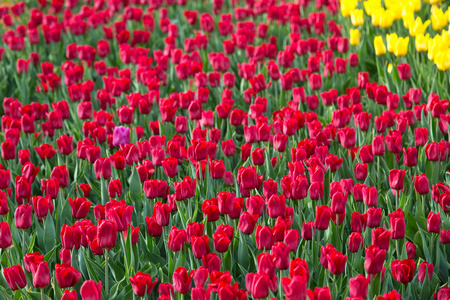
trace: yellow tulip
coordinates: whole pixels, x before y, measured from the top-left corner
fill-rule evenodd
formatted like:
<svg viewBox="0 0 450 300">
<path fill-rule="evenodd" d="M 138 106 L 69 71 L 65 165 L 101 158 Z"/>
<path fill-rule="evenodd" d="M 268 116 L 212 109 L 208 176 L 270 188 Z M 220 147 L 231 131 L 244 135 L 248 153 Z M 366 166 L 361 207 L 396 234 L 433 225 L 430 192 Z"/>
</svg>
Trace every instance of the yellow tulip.
<svg viewBox="0 0 450 300">
<path fill-rule="evenodd" d="M 415 21 L 413 25 L 409 28 L 410 35 L 414 37 L 415 37 L 421 34 L 424 34 L 427 28 L 431 22 L 432 21 L 428 20 L 424 23 L 422 23 L 422 21 L 420 17 L 418 17 Z"/>
<path fill-rule="evenodd" d="M 414 13 L 413 12 L 409 12 L 406 14 L 402 15 L 402 17 L 403 23 L 405 28 L 409 29 L 413 26 L 414 26 L 415 21 L 414 17 Z"/>
<path fill-rule="evenodd" d="M 350 16 L 350 13 L 354 10 L 356 9 L 358 2 L 357 0 L 341 0 L 340 2 L 341 12 L 342 16 L 346 17 Z"/>
<path fill-rule="evenodd" d="M 439 70 L 444 71 L 450 69 L 450 51 L 448 50 L 446 50 L 438 53 L 435 58 L 434 61 Z"/>
<path fill-rule="evenodd" d="M 360 33 L 358 29 L 350 29 L 350 44 L 354 46 L 359 45 Z"/>
<path fill-rule="evenodd" d="M 396 33 L 391 33 L 393 34 L 387 34 L 386 37 L 387 44 L 387 48 L 389 52 L 393 53 L 398 40 L 398 37 Z"/>
<path fill-rule="evenodd" d="M 412 4 L 414 11 L 415 12 L 419 12 L 421 9 L 421 0 L 412 0 L 410 3 Z"/>
<path fill-rule="evenodd" d="M 429 34 L 425 35 L 421 34 L 417 36 L 416 35 L 415 42 L 416 50 L 419 52 L 424 52 L 428 50 L 429 36 Z"/>
<path fill-rule="evenodd" d="M 436 7 L 432 10 L 431 19 L 433 30 L 437 31 L 440 30 L 447 25 L 448 21 L 448 15 L 446 16 L 447 13 L 444 14 L 442 10 L 442 9 Z"/>
<path fill-rule="evenodd" d="M 378 9 L 381 8 L 381 0 L 368 0 L 363 3 L 363 5 L 364 7 L 367 15 L 372 16 L 372 13 Z"/>
<path fill-rule="evenodd" d="M 351 21 L 353 25 L 353 26 L 357 27 L 358 26 L 362 26 L 364 23 L 363 14 L 363 10 L 361 9 L 355 9 L 350 13 L 351 15 Z"/>
<path fill-rule="evenodd" d="M 393 65 L 391 64 L 389 64 L 387 68 L 388 73 L 391 73 L 393 69 Z"/>
<path fill-rule="evenodd" d="M 392 26 L 394 19 L 394 17 L 390 10 L 386 10 L 381 16 L 380 22 L 380 26 L 383 28 L 389 28 Z"/>
<path fill-rule="evenodd" d="M 383 16 L 385 12 L 383 8 L 379 8 L 373 11 L 371 16 L 372 20 L 372 25 L 375 26 L 380 26 L 382 21 Z"/>
<path fill-rule="evenodd" d="M 386 52 L 386 48 L 384 44 L 383 40 L 381 36 L 377 36 L 374 38 L 374 42 L 375 52 L 377 56 L 382 55 L 384 55 Z"/>
<path fill-rule="evenodd" d="M 442 47 L 445 48 L 449 48 L 450 46 L 450 32 L 445 30 L 442 30 L 441 34 L 442 38 Z"/>
<path fill-rule="evenodd" d="M 409 36 L 405 38 L 401 37 L 399 37 L 394 50 L 394 55 L 398 57 L 400 56 L 404 56 L 407 54 L 409 41 Z"/>
<path fill-rule="evenodd" d="M 433 5 L 438 5 L 443 1 L 441 0 L 429 0 L 429 3 Z"/>
<path fill-rule="evenodd" d="M 429 42 L 428 47 L 428 55 L 427 55 L 429 60 L 434 60 L 436 56 L 438 53 L 443 51 L 444 49 L 441 42 L 442 41 L 441 36 L 436 36 Z"/>
</svg>

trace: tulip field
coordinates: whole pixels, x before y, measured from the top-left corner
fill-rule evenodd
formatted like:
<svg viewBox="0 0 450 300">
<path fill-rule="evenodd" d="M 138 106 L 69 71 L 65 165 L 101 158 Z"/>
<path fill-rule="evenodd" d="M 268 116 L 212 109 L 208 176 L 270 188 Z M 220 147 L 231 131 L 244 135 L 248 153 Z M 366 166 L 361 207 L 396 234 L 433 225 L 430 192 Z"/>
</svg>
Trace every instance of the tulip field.
<svg viewBox="0 0 450 300">
<path fill-rule="evenodd" d="M 12 0 L 0 3 L 0 112 L 1 116 L 0 209 L 0 300 L 192 299 L 201 300 L 283 299 L 288 300 L 351 300 L 450 299 L 450 102 L 450 2 L 439 0 L 28 0 Z"/>
</svg>

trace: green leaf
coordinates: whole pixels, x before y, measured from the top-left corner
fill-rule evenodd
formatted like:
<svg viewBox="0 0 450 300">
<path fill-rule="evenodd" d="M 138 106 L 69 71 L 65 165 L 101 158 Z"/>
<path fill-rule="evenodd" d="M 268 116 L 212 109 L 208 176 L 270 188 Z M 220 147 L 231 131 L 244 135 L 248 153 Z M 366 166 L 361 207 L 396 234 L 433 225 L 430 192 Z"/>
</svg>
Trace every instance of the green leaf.
<svg viewBox="0 0 450 300">
<path fill-rule="evenodd" d="M 52 216 L 49 211 L 45 220 L 44 225 L 44 247 L 46 250 L 50 249 L 54 247 L 56 238 L 55 227 L 54 222 Z"/>
<path fill-rule="evenodd" d="M 140 201 L 142 194 L 142 188 L 140 179 L 136 166 L 132 165 L 132 173 L 128 180 L 129 186 L 129 190 L 131 198 L 134 201 Z"/>
<path fill-rule="evenodd" d="M 249 264 L 249 258 L 247 246 L 246 236 L 240 230 L 239 232 L 239 236 L 238 255 L 238 261 L 241 266 L 246 269 L 248 268 Z"/>
</svg>

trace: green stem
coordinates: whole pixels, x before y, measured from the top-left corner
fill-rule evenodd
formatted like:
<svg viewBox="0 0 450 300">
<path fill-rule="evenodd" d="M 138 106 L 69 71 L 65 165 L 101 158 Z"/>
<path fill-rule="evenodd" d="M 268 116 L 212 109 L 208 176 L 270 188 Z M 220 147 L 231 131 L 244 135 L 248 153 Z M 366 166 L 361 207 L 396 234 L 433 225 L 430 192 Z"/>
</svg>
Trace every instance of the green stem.
<svg viewBox="0 0 450 300">
<path fill-rule="evenodd" d="M 8 248 L 4 249 L 9 265 L 10 268 L 12 265 L 13 265 L 11 259 L 11 258 L 8 252 Z"/>
<path fill-rule="evenodd" d="M 108 256 L 108 250 L 106 247 L 104 250 L 103 248 L 105 259 L 105 290 L 107 298 L 108 300 L 109 296 L 109 275 Z"/>
<path fill-rule="evenodd" d="M 22 257 L 24 257 L 26 253 L 25 235 L 25 232 L 22 228 Z"/>
<path fill-rule="evenodd" d="M 46 299 L 44 297 L 44 290 L 45 289 L 41 288 L 41 300 L 42 300 Z"/>
<path fill-rule="evenodd" d="M 279 294 L 279 299 L 282 299 L 282 287 L 281 282 L 282 274 L 282 270 L 279 270 L 279 284 L 278 288 Z"/>
</svg>

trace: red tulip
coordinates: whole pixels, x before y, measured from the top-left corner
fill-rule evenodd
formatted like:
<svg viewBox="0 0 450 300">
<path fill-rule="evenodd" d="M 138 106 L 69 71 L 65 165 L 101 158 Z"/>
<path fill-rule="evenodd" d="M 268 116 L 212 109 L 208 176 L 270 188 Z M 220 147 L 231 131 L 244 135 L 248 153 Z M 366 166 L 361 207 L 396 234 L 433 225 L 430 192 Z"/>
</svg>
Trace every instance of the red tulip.
<svg viewBox="0 0 450 300">
<path fill-rule="evenodd" d="M 178 267 L 174 272 L 172 277 L 174 290 L 179 293 L 184 294 L 188 293 L 190 291 L 191 287 L 191 281 L 194 275 L 194 271 L 192 270 L 188 273 L 186 269 L 183 267 Z"/>
<path fill-rule="evenodd" d="M 239 230 L 245 234 L 249 235 L 253 233 L 256 223 L 257 219 L 258 221 L 259 215 L 257 214 L 250 215 L 247 211 L 244 211 L 241 215 L 239 219 L 239 224 L 238 226 Z"/>
<path fill-rule="evenodd" d="M 24 272 L 21 266 L 19 265 L 16 265 L 3 269 L 3 273 L 6 281 L 8 285 L 11 289 L 13 291 L 24 288 L 27 284 L 27 280 Z"/>
<path fill-rule="evenodd" d="M 391 227 L 391 234 L 393 239 L 400 239 L 404 238 L 405 234 L 405 224 L 404 213 L 400 208 L 395 211 L 394 212 L 389 214 L 389 218 Z"/>
<path fill-rule="evenodd" d="M 66 289 L 63 293 L 63 295 L 61 299 L 62 300 L 77 300 L 77 291 L 75 290 L 70 291 Z"/>
<path fill-rule="evenodd" d="M 403 190 L 404 186 L 404 182 L 405 172 L 404 170 L 392 169 L 389 173 L 389 184 L 392 189 L 398 191 Z"/>
<path fill-rule="evenodd" d="M 396 260 L 391 263 L 391 269 L 394 279 L 400 282 L 405 285 L 412 281 L 414 277 L 415 266 L 415 262 L 410 259 L 406 259 L 401 261 L 400 260 Z"/>
<path fill-rule="evenodd" d="M 101 300 L 102 298 L 102 282 L 100 281 L 99 280 L 98 285 L 95 281 L 91 280 L 86 280 L 82 285 L 80 290 L 80 294 L 82 298 L 82 299 L 97 300 Z"/>
<path fill-rule="evenodd" d="M 35 288 L 44 288 L 49 285 L 51 280 L 49 267 L 47 263 L 48 262 L 41 260 L 43 261 L 37 261 L 35 264 L 31 265 L 31 269 L 33 277 L 33 284 Z"/>
<path fill-rule="evenodd" d="M 286 300 L 302 299 L 306 299 L 307 289 L 307 280 L 305 277 L 301 276 L 295 276 L 291 278 L 286 277 L 282 277 L 281 280 L 282 286 L 285 293 L 285 296 Z"/>
<path fill-rule="evenodd" d="M 111 221 L 105 220 L 100 220 L 99 223 L 97 231 L 97 235 L 98 243 L 99 247 L 104 248 L 112 248 L 116 245 L 117 237 L 117 229 L 115 223 Z"/>
<path fill-rule="evenodd" d="M 363 238 L 361 233 L 359 232 L 352 232 L 349 237 L 348 248 L 350 252 L 356 252 L 363 248 Z"/>
<path fill-rule="evenodd" d="M 146 295 L 150 295 L 154 287 L 158 282 L 158 278 L 156 278 L 153 282 L 151 276 L 145 273 L 141 272 L 137 272 L 133 277 L 129 277 L 130 282 L 132 286 L 134 293 L 139 297 L 143 297 Z"/>
<path fill-rule="evenodd" d="M 365 251 L 366 254 L 364 266 L 368 274 L 376 274 L 380 272 L 382 270 L 386 254 L 386 250 L 382 249 L 381 249 L 377 246 L 372 245 L 372 246 L 367 247 Z"/>
<path fill-rule="evenodd" d="M 411 75 L 411 70 L 410 65 L 405 63 L 401 63 L 401 64 L 397 66 L 398 71 L 400 79 L 402 80 L 406 80 L 410 79 Z"/>
<path fill-rule="evenodd" d="M 272 252 L 271 250 L 274 260 L 274 264 L 277 269 L 281 270 L 285 270 L 289 268 L 289 263 L 290 259 L 289 254 L 290 250 L 288 246 L 285 244 L 281 242 L 277 242 L 276 244 L 272 246 Z"/>
<path fill-rule="evenodd" d="M 181 250 L 187 242 L 187 238 L 186 231 L 183 229 L 178 229 L 174 225 L 171 229 L 168 239 L 168 245 L 169 249 L 175 252 L 177 252 Z"/>
<path fill-rule="evenodd" d="M 70 207 L 71 205 L 72 212 L 72 216 L 76 219 L 82 219 L 86 218 L 91 206 L 91 202 L 87 201 L 86 197 L 76 197 L 73 201 L 71 197 L 68 200 Z"/>
<path fill-rule="evenodd" d="M 428 215 L 427 220 L 427 228 L 428 232 L 433 233 L 439 233 L 441 228 L 441 220 L 440 213 L 435 214 L 437 213 L 430 212 Z"/>
<path fill-rule="evenodd" d="M 433 264 L 432 264 L 425 261 L 419 265 L 418 276 L 418 278 L 419 282 L 423 283 L 426 277 L 428 277 L 428 280 L 431 281 L 433 274 L 434 268 Z"/>
<path fill-rule="evenodd" d="M 391 232 L 386 230 L 382 228 L 372 229 L 372 245 L 376 245 L 380 247 L 382 249 L 388 250 L 389 248 L 390 241 L 391 237 Z"/>
<path fill-rule="evenodd" d="M 428 194 L 430 189 L 429 187 L 429 183 L 428 179 L 425 174 L 421 174 L 414 177 L 414 188 L 417 194 L 418 193 L 420 195 L 424 195 Z"/>
<path fill-rule="evenodd" d="M 331 217 L 331 211 L 329 207 L 325 205 L 321 205 L 323 206 L 316 206 L 316 217 L 314 223 L 314 228 L 320 230 L 325 230 L 328 228 Z"/>
<path fill-rule="evenodd" d="M 74 268 L 69 265 L 65 264 L 56 264 L 55 271 L 55 276 L 58 283 L 59 288 L 74 287 L 81 277 L 81 273 Z"/>
<path fill-rule="evenodd" d="M 349 289 L 350 297 L 357 297 L 366 298 L 368 293 L 368 286 L 370 281 L 370 277 L 364 277 L 364 275 L 357 275 L 356 277 L 352 278 L 350 278 L 349 283 Z"/>
</svg>

